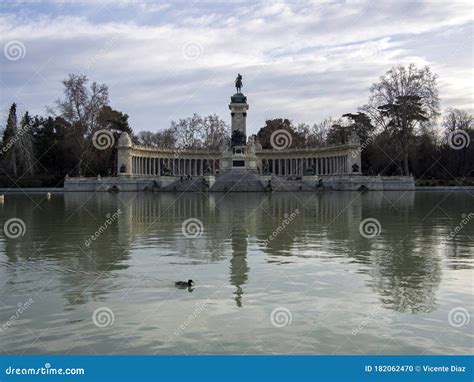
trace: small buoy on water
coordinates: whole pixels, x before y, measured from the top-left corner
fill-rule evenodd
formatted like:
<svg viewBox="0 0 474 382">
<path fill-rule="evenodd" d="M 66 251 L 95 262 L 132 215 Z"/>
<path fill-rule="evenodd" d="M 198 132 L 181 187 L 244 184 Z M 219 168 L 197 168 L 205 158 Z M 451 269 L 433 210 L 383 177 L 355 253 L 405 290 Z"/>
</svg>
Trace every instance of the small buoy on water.
<svg viewBox="0 0 474 382">
<path fill-rule="evenodd" d="M 50 200 L 52 196 L 52 195 L 49 191 L 46 196 L 48 200 Z"/>
<path fill-rule="evenodd" d="M 2 195 L 4 194 L 0 195 L 0 203 L 3 203 L 4 201 L 4 195 Z"/>
</svg>

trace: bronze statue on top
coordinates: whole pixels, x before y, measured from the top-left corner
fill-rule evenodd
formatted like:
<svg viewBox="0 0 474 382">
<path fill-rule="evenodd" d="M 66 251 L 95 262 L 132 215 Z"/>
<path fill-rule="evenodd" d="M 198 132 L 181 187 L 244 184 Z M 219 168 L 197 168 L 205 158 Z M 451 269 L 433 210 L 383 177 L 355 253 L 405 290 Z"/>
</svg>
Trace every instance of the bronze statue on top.
<svg viewBox="0 0 474 382">
<path fill-rule="evenodd" d="M 242 75 L 239 73 L 235 81 L 235 85 L 237 92 L 237 93 L 241 93 L 241 89 L 243 85 L 242 80 Z"/>
</svg>

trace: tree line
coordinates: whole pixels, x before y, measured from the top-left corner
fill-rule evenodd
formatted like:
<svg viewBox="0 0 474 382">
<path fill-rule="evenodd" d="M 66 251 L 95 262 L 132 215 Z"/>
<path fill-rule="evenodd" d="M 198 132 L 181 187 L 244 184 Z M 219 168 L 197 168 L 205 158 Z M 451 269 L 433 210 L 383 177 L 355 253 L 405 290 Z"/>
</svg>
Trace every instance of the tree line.
<svg viewBox="0 0 474 382">
<path fill-rule="evenodd" d="M 392 68 L 370 87 L 368 101 L 354 111 L 310 125 L 306 123 L 295 124 L 287 118 L 268 119 L 254 137 L 266 149 L 272 149 L 271 134 L 278 130 L 286 130 L 291 138 L 291 147 L 298 148 L 320 147 L 347 143 L 352 135 L 356 134 L 361 142 L 362 172 L 368 175 L 405 175 L 412 174 L 423 184 L 474 184 L 474 137 L 473 116 L 465 111 L 449 107 L 441 116 L 436 76 L 428 66 L 419 68 L 411 64 L 407 66 L 398 65 Z M 31 116 L 27 111 L 18 119 L 16 103 L 11 105 L 2 137 L 0 156 L 0 187 L 61 186 L 65 176 L 105 176 L 116 175 L 116 143 L 122 131 L 130 134 L 134 143 L 166 149 L 202 149 L 217 151 L 229 145 L 244 143 L 247 137 L 230 137 L 230 126 L 216 115 L 201 116 L 197 114 L 171 123 L 169 128 L 158 132 L 142 131 L 135 134 L 128 122 L 128 115 L 110 107 L 108 86 L 90 81 L 86 76 L 71 74 L 63 82 L 63 95 L 47 108 L 46 116 Z M 98 148 L 94 138 L 104 130 L 110 136 L 110 145 Z"/>
</svg>

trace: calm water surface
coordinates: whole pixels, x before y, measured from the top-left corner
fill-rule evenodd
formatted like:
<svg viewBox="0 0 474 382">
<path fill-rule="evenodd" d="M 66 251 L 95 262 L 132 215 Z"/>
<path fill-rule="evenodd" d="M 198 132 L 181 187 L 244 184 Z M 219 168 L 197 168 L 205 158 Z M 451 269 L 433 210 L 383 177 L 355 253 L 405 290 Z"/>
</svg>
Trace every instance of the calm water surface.
<svg viewBox="0 0 474 382">
<path fill-rule="evenodd" d="M 473 266 L 474 262 L 474 219 L 465 224 L 451 240 L 450 233 L 461 223 L 462 215 L 474 211 L 474 195 L 468 192 L 366 193 L 336 192 L 320 194 L 182 194 L 95 194 L 75 193 L 54 196 L 48 201 L 41 195 L 7 195 L 0 209 L 0 225 L 13 217 L 22 219 L 26 228 L 24 236 L 13 240 L 0 231 L 0 354 L 249 354 L 262 353 L 371 354 L 472 353 L 474 342 Z M 380 222 L 381 234 L 373 238 L 361 236 L 359 223 L 368 217 Z M 200 236 L 190 238 L 183 234 L 183 222 L 190 218 L 199 219 L 203 229 Z M 193 289 L 176 289 L 172 281 L 189 279 L 197 281 Z M 99 237 L 87 247 L 86 240 L 96 232 Z M 104 313 L 93 320 L 94 311 Z M 119 208 L 121 212 L 117 219 L 113 215 Z"/>
</svg>

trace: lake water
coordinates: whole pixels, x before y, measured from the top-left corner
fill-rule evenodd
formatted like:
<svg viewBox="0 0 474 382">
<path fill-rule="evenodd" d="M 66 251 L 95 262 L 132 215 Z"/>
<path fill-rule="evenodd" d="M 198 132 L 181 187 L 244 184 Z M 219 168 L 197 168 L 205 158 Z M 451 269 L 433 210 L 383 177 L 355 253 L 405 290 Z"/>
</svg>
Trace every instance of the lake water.
<svg viewBox="0 0 474 382">
<path fill-rule="evenodd" d="M 474 195 L 469 192 L 329 192 L 325 193 L 173 194 L 102 194 L 70 193 L 46 199 L 44 195 L 7 195 L 0 207 L 0 324 L 0 354 L 380 354 L 471 354 L 473 349 L 474 302 L 473 296 L 474 234 Z M 195 279 L 194 288 L 177 289 L 173 281 Z"/>
</svg>

